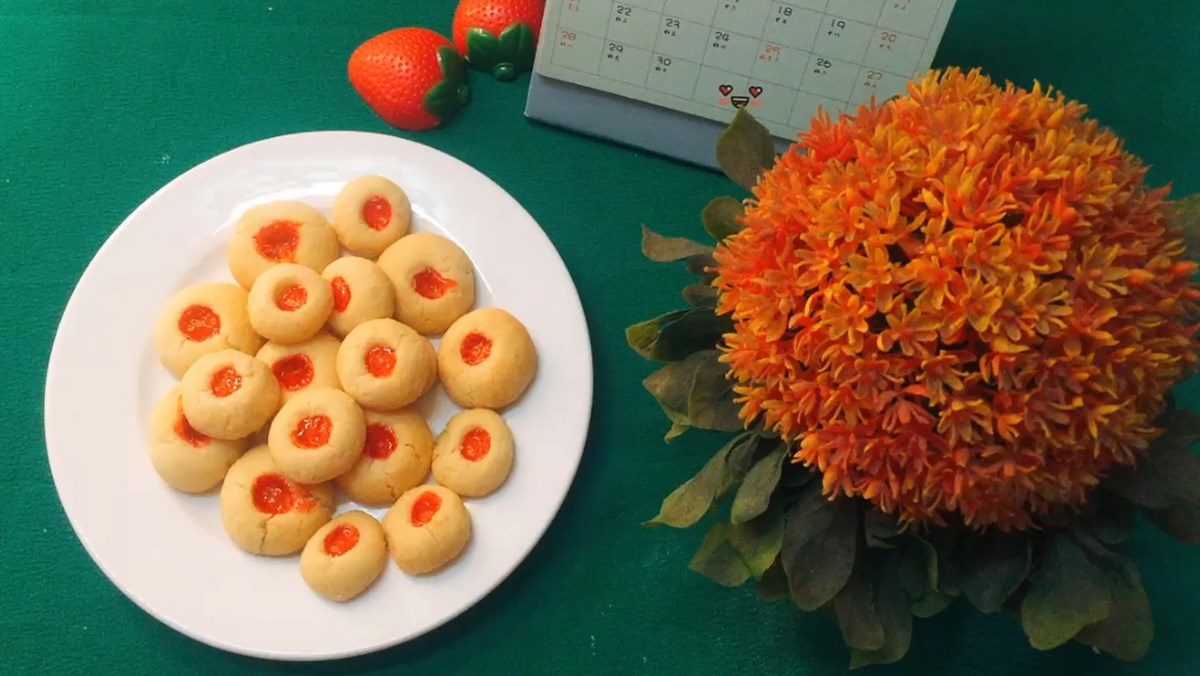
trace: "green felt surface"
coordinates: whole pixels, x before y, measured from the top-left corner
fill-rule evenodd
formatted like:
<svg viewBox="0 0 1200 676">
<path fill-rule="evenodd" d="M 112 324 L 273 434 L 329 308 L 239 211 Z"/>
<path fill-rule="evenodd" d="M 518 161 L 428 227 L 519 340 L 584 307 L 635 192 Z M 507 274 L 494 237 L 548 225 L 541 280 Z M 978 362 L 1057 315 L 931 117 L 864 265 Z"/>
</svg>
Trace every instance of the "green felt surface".
<svg viewBox="0 0 1200 676">
<path fill-rule="evenodd" d="M 107 581 L 76 541 L 57 500 L 45 457 L 40 404 L 46 363 L 57 320 L 76 280 L 91 256 L 120 221 L 153 191 L 194 164 L 239 145 L 279 134 L 324 129 L 390 130 L 361 103 L 345 80 L 345 58 L 361 40 L 391 27 L 418 24 L 449 31 L 453 0 L 191 2 L 135 0 L 3 0 L 0 4 L 0 282 L 0 343 L 6 352 L 0 385 L 0 524 L 0 671 L 166 673 L 178 670 L 439 673 L 452 672 L 597 673 L 827 673 L 844 669 L 848 658 L 831 618 L 759 602 L 751 588 L 721 589 L 685 568 L 702 532 L 641 528 L 662 497 L 703 463 L 720 438 L 691 433 L 667 447 L 660 442 L 666 426 L 639 382 L 651 369 L 625 349 L 622 326 L 676 306 L 684 272 L 646 262 L 637 253 L 640 222 L 671 234 L 697 234 L 700 208 L 729 185 L 716 174 L 529 122 L 521 116 L 527 76 L 510 85 L 476 76 L 474 104 L 445 130 L 409 135 L 472 164 L 512 193 L 544 227 L 575 276 L 592 332 L 596 378 L 592 427 L 579 476 L 560 515 L 530 558 L 499 589 L 449 625 L 396 649 L 344 662 L 297 667 L 227 655 L 181 636 L 139 610 Z M 1029 85 L 1035 77 L 1089 103 L 1095 115 L 1127 137 L 1129 148 L 1153 164 L 1153 182 L 1173 181 L 1179 193 L 1200 190 L 1200 58 L 1200 6 L 1191 0 L 1136 2 L 1132 0 L 959 0 L 936 63 L 983 67 L 993 75 Z M 1200 673 L 1195 617 L 1200 604 L 1200 550 L 1174 543 L 1143 524 L 1133 542 L 1157 616 L 1157 637 L 1145 662 L 1130 668 L 1074 645 L 1046 654 L 1029 648 L 1014 621 L 958 608 L 917 625 L 907 661 L 876 672 L 984 674 L 1082 672 Z M 1184 386 L 1182 402 L 1200 408 L 1200 391 Z"/>
</svg>

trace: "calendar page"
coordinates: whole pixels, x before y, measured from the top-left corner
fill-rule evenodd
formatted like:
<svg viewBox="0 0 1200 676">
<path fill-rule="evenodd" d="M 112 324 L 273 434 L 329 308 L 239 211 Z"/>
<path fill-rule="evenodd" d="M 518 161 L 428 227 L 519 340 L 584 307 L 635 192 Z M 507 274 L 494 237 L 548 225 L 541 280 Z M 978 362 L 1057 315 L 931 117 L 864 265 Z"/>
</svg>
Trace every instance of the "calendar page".
<svg viewBox="0 0 1200 676">
<path fill-rule="evenodd" d="M 535 70 L 539 75 L 725 123 L 737 108 L 745 107 L 777 137 L 791 139 L 806 127 L 820 105 L 831 114 L 851 110 L 873 98 L 880 102 L 902 91 L 905 81 L 929 66 L 946 26 L 954 0 L 549 0 Z"/>
</svg>

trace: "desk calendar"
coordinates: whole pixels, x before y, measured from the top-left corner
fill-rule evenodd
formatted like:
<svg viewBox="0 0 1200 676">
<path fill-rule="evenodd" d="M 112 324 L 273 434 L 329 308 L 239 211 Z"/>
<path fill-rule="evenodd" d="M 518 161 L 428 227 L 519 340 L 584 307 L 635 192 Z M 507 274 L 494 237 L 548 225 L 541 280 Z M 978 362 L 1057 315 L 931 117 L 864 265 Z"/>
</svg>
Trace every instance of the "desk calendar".
<svg viewBox="0 0 1200 676">
<path fill-rule="evenodd" d="M 537 118 L 702 163 L 711 163 L 711 159 L 681 145 L 714 136 L 739 107 L 745 107 L 781 141 L 793 140 L 821 106 L 832 115 L 874 100 L 882 101 L 902 91 L 907 79 L 930 66 L 955 0 L 549 0 L 546 12 L 527 114 Z"/>
</svg>

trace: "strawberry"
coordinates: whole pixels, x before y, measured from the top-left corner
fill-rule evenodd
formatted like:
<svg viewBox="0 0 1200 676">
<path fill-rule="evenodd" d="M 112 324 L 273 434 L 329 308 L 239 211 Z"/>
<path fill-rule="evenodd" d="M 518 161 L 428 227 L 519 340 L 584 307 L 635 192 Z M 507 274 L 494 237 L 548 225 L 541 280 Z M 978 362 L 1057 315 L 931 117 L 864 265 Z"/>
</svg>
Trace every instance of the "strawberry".
<svg viewBox="0 0 1200 676">
<path fill-rule="evenodd" d="M 387 31 L 366 41 L 353 52 L 348 63 L 348 74 L 351 84 L 368 105 L 389 124 L 398 128 L 415 131 L 433 128 L 448 120 L 460 108 L 470 103 L 470 92 L 462 59 L 448 39 L 426 28 L 410 27 Z"/>
<path fill-rule="evenodd" d="M 532 66 L 545 4 L 544 0 L 460 0 L 454 16 L 452 35 L 456 46 L 472 67 L 485 72 L 490 72 L 498 79 L 504 81 L 512 80 L 520 71 L 527 70 Z"/>
</svg>

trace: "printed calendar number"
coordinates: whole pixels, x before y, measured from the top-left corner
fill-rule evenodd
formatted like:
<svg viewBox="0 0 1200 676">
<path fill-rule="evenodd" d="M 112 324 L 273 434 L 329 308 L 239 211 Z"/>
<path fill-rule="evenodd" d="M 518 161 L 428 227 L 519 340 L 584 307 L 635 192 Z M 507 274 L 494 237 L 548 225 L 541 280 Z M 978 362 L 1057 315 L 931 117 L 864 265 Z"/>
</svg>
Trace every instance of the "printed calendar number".
<svg viewBox="0 0 1200 676">
<path fill-rule="evenodd" d="M 922 39 L 895 30 L 883 28 L 878 29 L 863 61 L 864 65 L 898 74 L 912 75 L 918 67 L 926 42 Z"/>
<path fill-rule="evenodd" d="M 810 58 L 808 53 L 792 49 L 773 43 L 764 43 L 758 54 L 751 73 L 752 79 L 784 86 L 790 89 L 798 89 L 804 76 L 804 67 Z M 778 97 L 772 97 L 773 100 L 778 101 Z M 786 116 L 780 122 L 786 121 Z"/>
<path fill-rule="evenodd" d="M 857 62 L 864 57 L 869 42 L 875 29 L 871 26 L 856 21 L 835 17 L 831 17 L 826 19 L 817 37 L 814 47 L 814 51 L 836 58 Z"/>
<path fill-rule="evenodd" d="M 614 4 L 613 12 L 607 33 L 608 38 L 628 45 L 650 50 L 654 48 L 657 35 L 657 30 L 659 22 L 657 13 L 634 5 L 628 2 Z"/>
<path fill-rule="evenodd" d="M 646 79 L 646 86 L 651 89 L 669 94 L 684 99 L 690 99 L 694 92 L 700 66 L 695 63 L 656 53 L 651 60 L 652 65 Z"/>
<path fill-rule="evenodd" d="M 845 101 L 850 97 L 855 83 L 855 76 L 859 68 L 857 64 L 851 63 L 820 55 L 814 54 L 802 82 L 801 89 L 807 92 L 838 100 Z"/>
<path fill-rule="evenodd" d="M 919 38 L 927 38 L 944 4 L 944 0 L 888 0 L 879 16 L 878 25 L 882 28 L 894 30 Z"/>
<path fill-rule="evenodd" d="M 851 98 L 852 103 L 869 104 L 873 97 L 876 104 L 881 103 L 904 89 L 904 79 L 896 75 L 877 69 L 864 68 Z"/>
<path fill-rule="evenodd" d="M 811 50 L 818 31 L 823 27 L 824 17 L 817 12 L 793 6 L 783 2 L 773 2 L 770 8 L 770 18 L 766 23 L 762 33 L 763 40 L 801 50 Z"/>
<path fill-rule="evenodd" d="M 611 0 L 568 0 L 559 16 L 558 29 L 568 29 L 593 35 L 603 36 L 613 8 Z"/>
<path fill-rule="evenodd" d="M 644 86 L 650 66 L 652 53 L 649 51 L 609 40 L 605 48 L 605 53 L 599 67 L 599 76 L 639 86 Z"/>
<path fill-rule="evenodd" d="M 702 61 L 710 37 L 708 27 L 676 16 L 665 16 L 662 20 L 653 51 L 677 58 L 684 59 L 698 63 Z"/>
<path fill-rule="evenodd" d="M 759 40 L 747 37 L 727 30 L 718 29 L 713 32 L 710 42 L 703 59 L 703 64 L 725 71 L 742 74 L 749 73 L 755 62 L 759 46 Z"/>
</svg>

